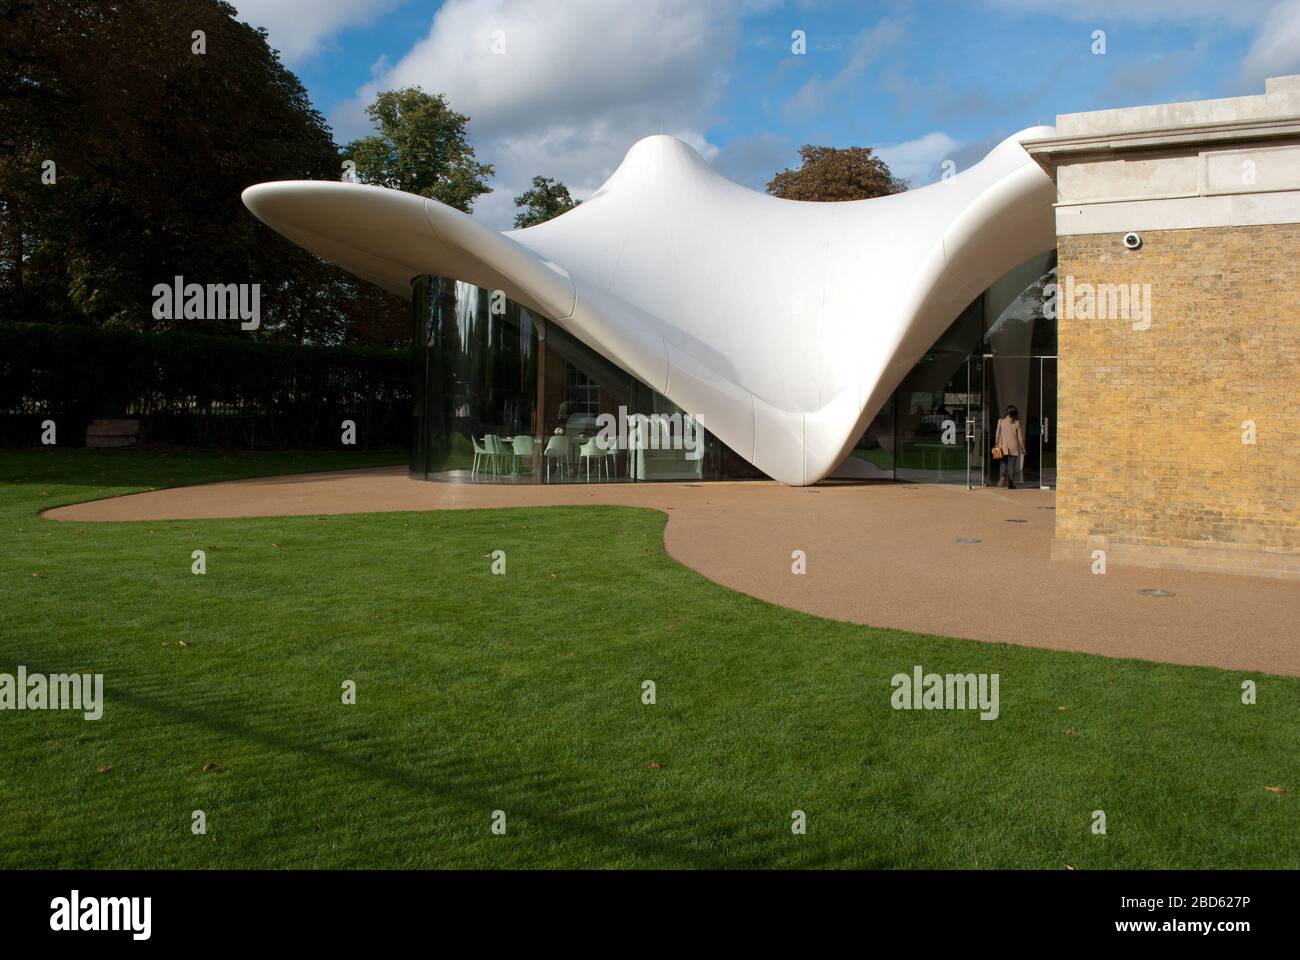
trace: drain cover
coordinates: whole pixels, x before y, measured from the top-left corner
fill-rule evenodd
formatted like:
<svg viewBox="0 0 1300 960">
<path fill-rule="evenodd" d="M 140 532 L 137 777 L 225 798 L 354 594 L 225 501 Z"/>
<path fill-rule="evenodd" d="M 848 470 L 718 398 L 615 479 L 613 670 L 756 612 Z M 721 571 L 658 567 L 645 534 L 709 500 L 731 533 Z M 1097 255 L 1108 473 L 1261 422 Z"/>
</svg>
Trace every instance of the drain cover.
<svg viewBox="0 0 1300 960">
<path fill-rule="evenodd" d="M 959 538 L 955 541 L 960 544 L 977 544 L 983 542 L 979 539 L 975 538 Z"/>
<path fill-rule="evenodd" d="M 1014 518 L 1010 519 L 1006 519 L 1005 522 L 1012 523 L 1027 523 L 1028 521 L 1024 519 L 1019 519 Z"/>
<path fill-rule="evenodd" d="M 1162 589 L 1154 588 L 1147 588 L 1145 589 L 1139 589 L 1136 593 L 1140 596 L 1150 598 L 1162 598 L 1171 597 L 1176 594 Z"/>
</svg>

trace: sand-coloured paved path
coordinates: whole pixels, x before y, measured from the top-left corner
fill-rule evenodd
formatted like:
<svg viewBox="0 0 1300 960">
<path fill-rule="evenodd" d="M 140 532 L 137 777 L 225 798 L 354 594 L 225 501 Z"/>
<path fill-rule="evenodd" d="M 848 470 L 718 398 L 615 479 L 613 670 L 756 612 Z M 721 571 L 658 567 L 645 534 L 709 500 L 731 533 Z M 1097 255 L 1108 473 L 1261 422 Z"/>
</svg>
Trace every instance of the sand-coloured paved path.
<svg viewBox="0 0 1300 960">
<path fill-rule="evenodd" d="M 110 521 L 278 516 L 605 503 L 665 510 L 668 554 L 722 585 L 783 606 L 839 620 L 988 641 L 1300 676 L 1300 585 L 1282 580 L 1116 566 L 1094 576 L 1088 563 L 1050 561 L 1054 494 L 1048 490 L 975 490 L 933 485 L 872 484 L 791 488 L 772 483 L 569 485 L 459 485 L 410 480 L 402 467 L 248 480 L 163 490 L 57 508 L 44 514 L 57 520 Z M 798 577 L 790 571 L 792 550 L 805 551 L 808 573 Z M 1137 595 L 1145 587 L 1173 591 L 1174 597 L 1150 599 Z"/>
</svg>

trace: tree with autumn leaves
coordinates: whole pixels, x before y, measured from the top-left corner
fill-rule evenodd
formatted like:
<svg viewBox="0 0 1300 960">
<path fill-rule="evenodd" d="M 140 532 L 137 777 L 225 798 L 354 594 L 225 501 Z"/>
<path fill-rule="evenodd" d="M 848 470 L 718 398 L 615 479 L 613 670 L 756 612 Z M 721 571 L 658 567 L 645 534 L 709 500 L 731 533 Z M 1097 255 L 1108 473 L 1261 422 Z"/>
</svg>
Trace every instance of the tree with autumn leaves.
<svg viewBox="0 0 1300 960">
<path fill-rule="evenodd" d="M 860 147 L 839 148 L 805 145 L 800 149 L 801 165 L 798 169 L 787 169 L 775 175 L 765 188 L 769 194 L 783 199 L 820 202 L 836 202 L 866 199 L 899 193 L 908 189 L 908 182 L 895 176 L 872 148 Z"/>
</svg>

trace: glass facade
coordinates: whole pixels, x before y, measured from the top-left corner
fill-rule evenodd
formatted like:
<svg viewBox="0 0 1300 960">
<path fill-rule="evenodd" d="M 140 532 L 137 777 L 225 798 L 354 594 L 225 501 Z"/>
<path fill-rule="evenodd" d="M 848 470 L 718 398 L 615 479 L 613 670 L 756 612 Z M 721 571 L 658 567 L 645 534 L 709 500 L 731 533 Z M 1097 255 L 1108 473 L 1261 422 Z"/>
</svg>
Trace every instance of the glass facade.
<svg viewBox="0 0 1300 960">
<path fill-rule="evenodd" d="M 702 428 L 688 413 L 553 323 L 495 292 L 446 278 L 423 277 L 414 285 L 413 360 L 416 381 L 411 476 L 445 481 L 515 483 L 679 481 L 755 478 L 763 475 Z"/>
<path fill-rule="evenodd" d="M 550 321 L 495 292 L 446 278 L 422 277 L 414 285 L 413 354 L 416 382 L 411 475 L 443 481 L 515 483 L 678 481 L 760 478 L 761 474 L 664 397 Z M 1055 483 L 1056 323 L 1051 303 L 1056 278 L 1055 251 L 1034 258 L 1002 277 L 964 310 L 910 372 L 861 437 L 840 476 L 975 485 L 997 482 L 998 464 L 989 455 L 996 424 L 1008 404 L 1015 404 L 1024 423 L 1027 450 L 1016 481 L 1048 486 Z"/>
<path fill-rule="evenodd" d="M 1056 321 L 1052 303 L 1056 280 L 1056 252 L 1052 251 L 1035 257 L 1008 273 L 970 304 L 912 369 L 860 439 L 853 452 L 855 476 L 916 482 L 959 483 L 975 486 L 997 483 L 997 466 L 990 453 L 996 424 L 1008 405 L 1016 405 L 1025 428 L 1027 452 L 1016 481 L 1047 486 L 1055 484 Z"/>
</svg>

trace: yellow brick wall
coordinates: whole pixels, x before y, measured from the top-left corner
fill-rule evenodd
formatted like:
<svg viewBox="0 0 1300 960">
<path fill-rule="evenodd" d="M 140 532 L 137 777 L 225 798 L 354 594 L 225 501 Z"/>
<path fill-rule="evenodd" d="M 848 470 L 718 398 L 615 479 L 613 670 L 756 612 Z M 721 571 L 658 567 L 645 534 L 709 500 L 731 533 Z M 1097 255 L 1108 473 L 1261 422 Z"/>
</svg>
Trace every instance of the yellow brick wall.
<svg viewBox="0 0 1300 960">
<path fill-rule="evenodd" d="M 1059 469 L 1056 517 L 1056 538 L 1077 542 L 1088 537 L 1155 546 L 1220 548 L 1289 553 L 1300 548 L 1300 224 L 1144 232 L 1140 250 L 1126 251 L 1118 234 L 1059 237 L 1059 274 L 1081 283 L 1150 283 L 1152 300 L 1151 329 L 1134 331 L 1131 321 L 1059 319 Z M 1241 443 L 1243 420 L 1254 420 L 1258 434 L 1255 446 Z"/>
</svg>

